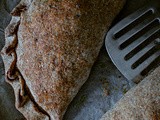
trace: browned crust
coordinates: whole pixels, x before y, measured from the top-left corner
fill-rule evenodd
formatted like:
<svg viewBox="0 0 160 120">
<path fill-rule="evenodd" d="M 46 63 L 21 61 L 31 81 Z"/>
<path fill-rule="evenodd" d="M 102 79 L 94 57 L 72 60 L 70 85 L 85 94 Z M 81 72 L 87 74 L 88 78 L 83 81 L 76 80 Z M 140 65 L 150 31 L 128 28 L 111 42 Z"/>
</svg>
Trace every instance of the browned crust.
<svg viewBox="0 0 160 120">
<path fill-rule="evenodd" d="M 9 36 L 13 36 L 12 43 L 6 44 L 3 50 L 4 55 L 3 56 L 6 67 L 6 74 L 8 82 L 13 86 L 15 92 L 17 109 L 21 111 L 27 119 L 55 119 L 57 120 L 61 119 L 66 110 L 68 105 L 76 94 L 80 88 L 87 79 L 91 68 L 98 54 L 103 42 L 103 38 L 105 33 L 115 16 L 121 8 L 124 2 L 119 0 L 112 1 L 108 0 L 104 1 L 90 0 L 89 1 L 83 0 L 62 0 L 58 1 L 50 0 L 44 0 L 38 1 L 34 0 L 29 6 L 22 2 L 16 7 L 12 13 L 15 16 L 20 16 L 21 20 L 15 22 L 13 20 L 6 31 L 6 42 Z M 8 64 L 5 59 L 12 57 L 10 63 Z M 33 110 L 33 114 L 28 112 Z"/>
<path fill-rule="evenodd" d="M 5 32 L 5 38 L 12 37 L 11 41 L 8 44 L 7 42 L 1 53 L 3 58 L 6 59 L 9 55 L 11 58 L 8 57 L 8 58 L 12 60 L 11 62 L 10 60 L 10 66 L 7 65 L 9 64 L 5 64 L 5 66 L 7 66 L 5 70 L 6 72 L 6 81 L 15 89 L 16 89 L 17 93 L 15 91 L 16 103 L 16 108 L 21 111 L 27 111 L 23 108 L 26 103 L 28 103 L 32 104 L 33 110 L 35 110 L 39 115 L 37 116 L 31 117 L 31 115 L 26 112 L 22 112 L 28 119 L 30 118 L 34 120 L 39 120 L 37 119 L 41 117 L 44 118 L 44 115 L 47 116 L 49 119 L 49 117 L 48 113 L 44 110 L 35 102 L 34 98 L 31 94 L 30 91 L 27 86 L 24 79 L 23 78 L 18 68 L 17 67 L 16 62 L 17 64 L 17 55 L 15 49 L 17 45 L 18 41 L 17 33 L 19 24 L 19 19 L 18 21 L 13 18 L 13 19 L 9 25 L 6 29 Z M 20 88 L 16 88 L 15 86 L 14 83 L 16 83 L 16 86 L 19 84 L 20 86 Z M 15 81 L 19 81 L 19 83 L 18 83 Z M 6 62 L 5 60 L 4 63 Z M 43 115 L 41 114 L 45 114 Z"/>
</svg>

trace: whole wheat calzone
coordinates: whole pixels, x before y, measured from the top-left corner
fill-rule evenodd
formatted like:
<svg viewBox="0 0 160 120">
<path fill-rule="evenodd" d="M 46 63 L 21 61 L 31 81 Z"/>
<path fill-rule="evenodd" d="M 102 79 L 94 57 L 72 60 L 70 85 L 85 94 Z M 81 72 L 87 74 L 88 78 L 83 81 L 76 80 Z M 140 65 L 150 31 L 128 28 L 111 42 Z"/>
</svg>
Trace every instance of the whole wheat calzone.
<svg viewBox="0 0 160 120">
<path fill-rule="evenodd" d="M 141 82 L 135 87 L 130 90 L 130 91 L 126 93 L 124 97 L 120 100 L 118 102 L 112 110 L 109 110 L 106 114 L 105 113 L 101 119 L 102 120 L 160 120 L 160 67 L 159 67 L 155 70 Z"/>
<path fill-rule="evenodd" d="M 92 66 L 99 52 L 102 45 L 105 33 L 116 15 L 122 7 L 124 0 L 23 0 L 12 12 L 13 17 L 8 27 L 7 27 L 5 36 L 6 40 L 5 46 L 2 51 L 2 55 L 5 67 L 6 80 L 11 84 L 14 89 L 17 109 L 29 120 L 58 120 L 62 118 L 69 104 L 88 77 Z"/>
</svg>

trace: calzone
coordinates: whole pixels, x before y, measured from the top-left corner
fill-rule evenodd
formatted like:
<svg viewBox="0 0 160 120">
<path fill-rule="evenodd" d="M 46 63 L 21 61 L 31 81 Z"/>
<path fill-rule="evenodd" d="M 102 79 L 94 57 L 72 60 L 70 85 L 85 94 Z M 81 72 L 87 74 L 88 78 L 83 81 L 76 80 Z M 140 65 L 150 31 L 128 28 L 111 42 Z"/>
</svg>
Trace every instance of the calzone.
<svg viewBox="0 0 160 120">
<path fill-rule="evenodd" d="M 23 0 L 11 11 L 12 19 L 5 32 L 6 42 L 5 40 L 5 45 L 2 51 L 2 55 L 5 66 L 6 81 L 11 84 L 14 90 L 16 108 L 29 120 L 61 120 L 69 104 L 75 96 L 82 85 L 84 84 L 88 77 L 91 69 L 97 57 L 103 43 L 103 39 L 111 23 L 122 7 L 124 3 L 124 0 Z"/>
</svg>

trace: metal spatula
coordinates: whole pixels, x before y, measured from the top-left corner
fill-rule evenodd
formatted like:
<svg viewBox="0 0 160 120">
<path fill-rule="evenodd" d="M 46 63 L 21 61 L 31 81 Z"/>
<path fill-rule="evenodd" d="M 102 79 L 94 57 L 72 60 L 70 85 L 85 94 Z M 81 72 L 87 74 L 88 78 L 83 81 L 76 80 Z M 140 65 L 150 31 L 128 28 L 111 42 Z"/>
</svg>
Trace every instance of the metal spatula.
<svg viewBox="0 0 160 120">
<path fill-rule="evenodd" d="M 160 13 L 159 15 L 160 9 L 160 4 L 158 3 L 153 3 L 148 6 L 146 6 L 125 18 L 117 24 L 112 28 L 110 30 L 106 36 L 105 45 L 111 59 L 115 65 L 124 76 L 129 80 L 133 80 L 134 82 L 138 82 L 146 75 L 152 70 L 156 67 L 157 67 L 160 62 Z"/>
</svg>

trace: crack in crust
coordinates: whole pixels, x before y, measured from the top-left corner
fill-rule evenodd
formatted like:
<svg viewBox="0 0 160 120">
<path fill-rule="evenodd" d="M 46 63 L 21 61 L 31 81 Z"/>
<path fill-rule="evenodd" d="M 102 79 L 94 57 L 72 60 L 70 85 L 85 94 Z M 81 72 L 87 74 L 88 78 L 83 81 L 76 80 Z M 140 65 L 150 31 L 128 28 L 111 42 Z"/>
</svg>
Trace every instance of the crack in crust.
<svg viewBox="0 0 160 120">
<path fill-rule="evenodd" d="M 21 12 L 26 11 L 27 10 L 27 6 L 24 4 L 20 4 L 15 8 L 17 9 L 14 9 L 11 13 L 11 15 L 16 16 L 20 16 Z"/>
<path fill-rule="evenodd" d="M 13 16 L 18 16 L 18 17 L 22 14 L 20 13 L 26 11 L 32 2 L 34 0 L 21 0 L 19 4 L 14 8 L 10 14 Z"/>
</svg>

